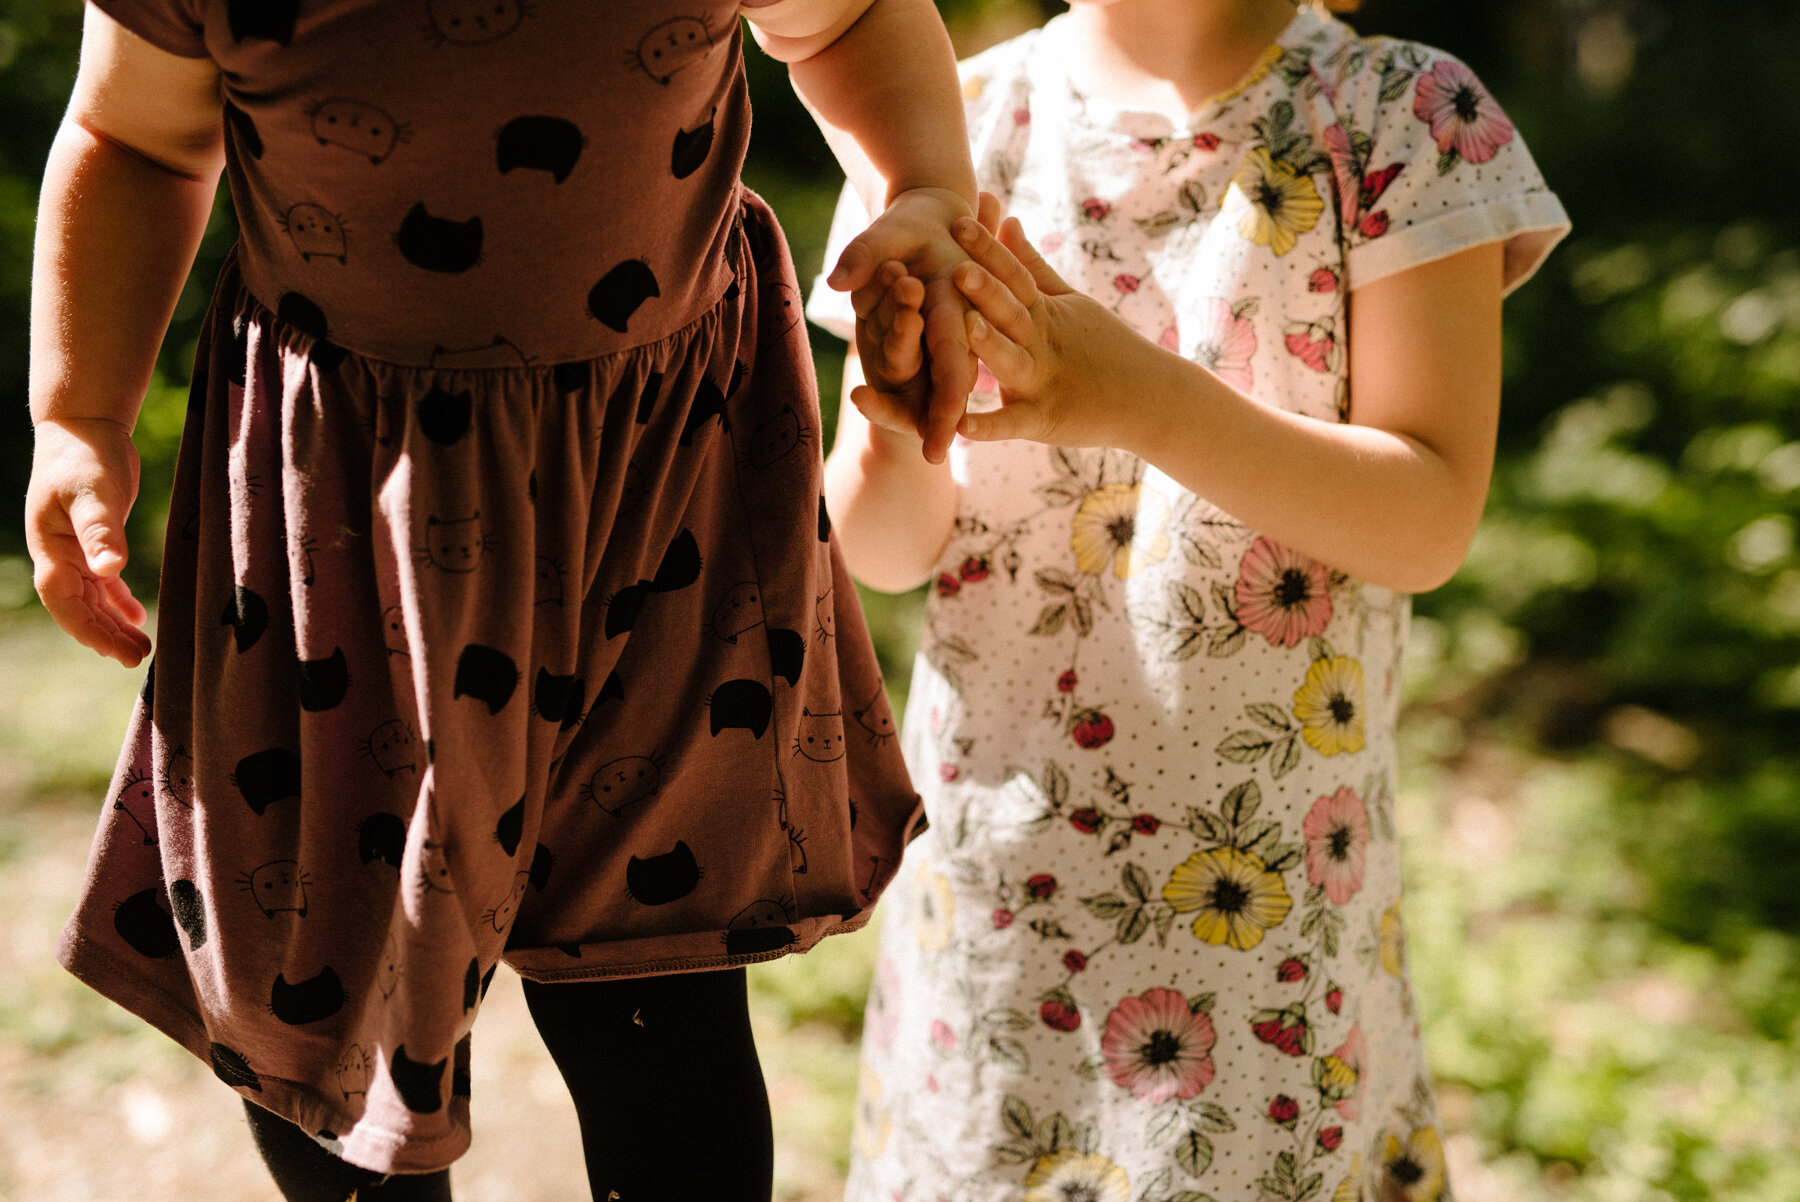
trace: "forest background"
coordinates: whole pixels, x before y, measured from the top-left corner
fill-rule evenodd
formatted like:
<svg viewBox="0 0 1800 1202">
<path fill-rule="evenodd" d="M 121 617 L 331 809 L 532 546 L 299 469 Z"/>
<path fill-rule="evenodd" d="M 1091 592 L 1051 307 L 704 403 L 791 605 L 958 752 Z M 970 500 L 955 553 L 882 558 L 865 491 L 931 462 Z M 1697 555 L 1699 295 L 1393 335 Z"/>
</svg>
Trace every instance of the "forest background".
<svg viewBox="0 0 1800 1202">
<path fill-rule="evenodd" d="M 1507 306 L 1505 401 L 1493 497 L 1466 566 L 1449 586 L 1420 598 L 1408 657 L 1403 816 L 1412 960 L 1459 1197 L 1484 1199 L 1800 1200 L 1800 556 L 1800 160 L 1789 141 L 1800 121 L 1791 65 L 1800 59 L 1800 7 L 1791 0 L 1368 0 L 1354 24 L 1447 47 L 1472 64 L 1508 110 L 1575 220 L 1575 235 Z M 269 1197 L 229 1095 L 182 1053 L 64 977 L 50 960 L 137 679 L 57 637 L 34 602 L 20 530 L 31 443 L 25 388 L 30 250 L 41 167 L 73 79 L 81 10 L 75 0 L 0 0 L 0 899 L 0 1196 L 43 1199 Z M 784 1199 L 836 1199 L 850 1139 L 856 1041 L 873 949 L 861 935 L 758 971 L 752 985 L 782 1139 L 778 1191 Z M 458 1174 L 462 1198 L 555 1199 L 579 1176 L 571 1116 L 513 995 L 501 987 L 477 1055 L 478 1145 Z M 774 64 L 749 55 L 758 128 L 745 176 L 781 214 L 805 279 L 816 269 L 840 176 Z M 199 315 L 234 226 L 222 200 L 136 431 L 145 477 L 131 528 L 133 586 L 150 596 Z M 1045 0 L 940 0 L 963 54 L 1037 23 L 1060 7 Z M 866 598 L 896 693 L 904 693 L 921 599 Z M 816 333 L 824 410 L 834 416 L 841 343 Z"/>
</svg>

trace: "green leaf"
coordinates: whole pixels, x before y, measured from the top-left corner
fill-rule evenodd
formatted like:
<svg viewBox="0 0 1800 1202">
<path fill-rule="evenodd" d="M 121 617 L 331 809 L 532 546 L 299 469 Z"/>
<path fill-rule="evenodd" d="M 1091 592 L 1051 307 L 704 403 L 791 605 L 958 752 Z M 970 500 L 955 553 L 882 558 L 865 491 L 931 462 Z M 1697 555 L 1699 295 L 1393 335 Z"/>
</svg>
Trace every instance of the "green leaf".
<svg viewBox="0 0 1800 1202">
<path fill-rule="evenodd" d="M 1290 1151 L 1283 1151 L 1277 1155 L 1275 1170 L 1276 1178 L 1289 1185 L 1293 1184 L 1296 1178 L 1297 1165 L 1295 1155 Z"/>
<path fill-rule="evenodd" d="M 1047 1119 L 1040 1121 L 1038 1128 L 1038 1141 L 1047 1153 L 1054 1153 L 1067 1149 L 1075 1149 L 1077 1142 L 1077 1135 L 1075 1127 L 1062 1113 L 1058 1112 Z"/>
<path fill-rule="evenodd" d="M 1180 1138 L 1175 1150 L 1178 1164 L 1191 1176 L 1199 1177 L 1211 1164 L 1214 1154 L 1213 1145 L 1206 1135 L 1197 1130 L 1190 1129 Z"/>
<path fill-rule="evenodd" d="M 1165 661 L 1182 662 L 1192 658 L 1206 645 L 1204 640 L 1205 630 L 1199 627 L 1191 627 L 1184 630 L 1172 631 L 1159 653 Z"/>
<path fill-rule="evenodd" d="M 1195 1014 L 1204 1013 L 1210 1014 L 1216 1001 L 1216 992 L 1209 991 L 1194 996 L 1188 1000 L 1190 1012 Z"/>
<path fill-rule="evenodd" d="M 996 1159 L 1002 1164 L 1019 1164 L 1033 1161 L 1039 1158 L 1039 1150 L 1035 1142 L 1024 1140 L 1013 1140 L 1003 1144 L 992 1145 L 991 1150 Z"/>
<path fill-rule="evenodd" d="M 1040 588 L 1049 593 L 1073 593 L 1079 583 L 1067 573 L 1059 569 L 1052 568 L 1039 570 L 1033 577 Z"/>
<path fill-rule="evenodd" d="M 1440 154 L 1437 160 L 1437 171 L 1440 176 L 1447 175 L 1460 163 L 1461 159 L 1457 151 L 1453 148 Z"/>
<path fill-rule="evenodd" d="M 1173 1178 L 1172 1170 L 1164 1168 L 1146 1180 L 1140 1182 L 1139 1202 L 1150 1202 L 1164 1198 L 1170 1188 Z M 1152 1143 L 1161 1142 L 1152 1139 Z"/>
<path fill-rule="evenodd" d="M 1028 1029 L 1033 1025 L 1031 1019 L 1019 1011 L 1008 1008 L 1000 1008 L 989 1011 L 981 1020 L 991 1028 L 1017 1030 Z"/>
<path fill-rule="evenodd" d="M 1080 901 L 1094 917 L 1103 920 L 1110 920 L 1124 913 L 1130 906 L 1124 899 L 1112 893 L 1083 897 Z"/>
<path fill-rule="evenodd" d="M 1076 1140 L 1076 1148 L 1084 1154 L 1092 1154 L 1098 1146 L 1099 1140 L 1099 1126 L 1097 1120 L 1091 1119 L 1077 1127 Z"/>
<path fill-rule="evenodd" d="M 1260 786 L 1252 779 L 1241 783 L 1230 790 L 1221 802 L 1221 813 L 1227 823 L 1234 828 L 1239 828 L 1256 814 L 1262 800 Z"/>
<path fill-rule="evenodd" d="M 1233 590 L 1228 586 L 1222 583 L 1215 582 L 1212 587 L 1213 596 L 1216 607 L 1230 619 L 1235 622 L 1236 618 L 1235 596 Z"/>
<path fill-rule="evenodd" d="M 1153 920 L 1154 928 L 1159 945 L 1166 945 L 1166 940 L 1175 916 L 1175 912 L 1172 907 L 1165 907 L 1157 910 Z"/>
<path fill-rule="evenodd" d="M 1226 1133 L 1236 1130 L 1236 1123 L 1222 1106 L 1209 1102 L 1197 1102 L 1189 1105 L 1189 1112 L 1194 1122 L 1199 1128 L 1216 1133 Z"/>
<path fill-rule="evenodd" d="M 1139 941 L 1150 928 L 1150 920 L 1144 906 L 1139 906 L 1120 919 L 1117 926 L 1117 937 L 1121 943 L 1129 944 Z"/>
<path fill-rule="evenodd" d="M 1288 1185 L 1274 1178 L 1268 1177 L 1257 1178 L 1256 1183 L 1264 1198 L 1270 1202 L 1287 1202 L 1292 1197 Z"/>
<path fill-rule="evenodd" d="M 1241 764 L 1253 764 L 1266 755 L 1271 746 L 1271 741 L 1252 730 L 1241 730 L 1228 735 L 1215 749 L 1216 754 L 1229 761 Z"/>
<path fill-rule="evenodd" d="M 1031 1109 L 1027 1102 L 1015 1095 L 1007 1094 L 1003 1100 L 1003 1122 L 1007 1130 L 1022 1139 L 1032 1139 L 1035 1125 Z"/>
<path fill-rule="evenodd" d="M 1172 210 L 1165 209 L 1149 217 L 1135 219 L 1135 224 L 1147 238 L 1156 238 L 1164 236 L 1183 223 L 1183 217 Z"/>
<path fill-rule="evenodd" d="M 1336 658 L 1336 654 L 1331 644 L 1322 637 L 1314 636 L 1308 644 L 1313 660 Z"/>
<path fill-rule="evenodd" d="M 1197 215 L 1206 208 L 1206 196 L 1203 187 L 1197 182 L 1190 180 L 1182 185 L 1178 193 L 1180 202 L 1193 213 Z"/>
<path fill-rule="evenodd" d="M 1086 1080 L 1098 1080 L 1106 1066 L 1107 1062 L 1105 1056 L 1096 1056 L 1080 1062 L 1077 1066 L 1077 1074 Z"/>
<path fill-rule="evenodd" d="M 1189 807 L 1186 825 L 1195 835 L 1203 840 L 1215 843 L 1223 843 L 1229 838 L 1229 829 L 1223 821 L 1209 811 L 1196 807 Z"/>
<path fill-rule="evenodd" d="M 1066 772 L 1052 760 L 1046 764 L 1043 780 L 1044 791 L 1053 806 L 1059 807 L 1066 802 L 1069 794 L 1069 784 Z"/>
<path fill-rule="evenodd" d="M 1154 1111 L 1146 1129 L 1146 1140 L 1153 1147 L 1166 1142 L 1175 1135 L 1181 1124 L 1181 1115 L 1178 1109 L 1166 1108 Z"/>
<path fill-rule="evenodd" d="M 1300 764 L 1302 756 L 1299 740 L 1296 733 L 1278 742 L 1271 760 L 1271 774 L 1273 778 L 1280 779 Z"/>
<path fill-rule="evenodd" d="M 1045 607 L 1028 634 L 1036 636 L 1050 636 L 1060 631 L 1068 614 L 1068 606 L 1064 604 L 1053 604 Z"/>
<path fill-rule="evenodd" d="M 943 653 L 955 659 L 967 662 L 973 661 L 978 658 L 978 654 L 972 646 L 959 635 L 947 635 L 933 639 L 932 646 L 934 651 Z"/>
<path fill-rule="evenodd" d="M 1127 892 L 1141 902 L 1149 900 L 1152 883 L 1150 876 L 1142 867 L 1134 863 L 1124 865 L 1121 873 L 1122 883 Z"/>
<path fill-rule="evenodd" d="M 1320 1173 L 1315 1173 L 1301 1181 L 1294 1195 L 1296 1202 L 1305 1202 L 1319 1192 L 1324 1180 L 1324 1175 Z"/>
<path fill-rule="evenodd" d="M 1080 500 L 1085 494 L 1083 487 L 1076 481 L 1056 478 L 1032 489 L 1034 495 L 1049 506 L 1060 507 L 1072 504 Z"/>
<path fill-rule="evenodd" d="M 1092 604 L 1086 597 L 1078 595 L 1073 598 L 1073 614 L 1075 626 L 1078 635 L 1085 638 L 1093 631 L 1094 622 Z"/>
<path fill-rule="evenodd" d="M 1029 1057 L 1023 1045 L 1018 1041 L 1009 1037 L 991 1036 L 988 1045 L 989 1050 L 995 1059 L 1021 1073 L 1029 1073 Z"/>
<path fill-rule="evenodd" d="M 1265 858 L 1265 870 L 1279 874 L 1283 873 L 1301 862 L 1305 853 L 1303 845 L 1283 842 L 1268 849 L 1269 854 Z"/>
<path fill-rule="evenodd" d="M 1285 732 L 1292 729 L 1293 725 L 1286 710 L 1280 706 L 1270 703 L 1256 703 L 1246 707 L 1246 712 L 1251 718 L 1272 730 Z"/>
<path fill-rule="evenodd" d="M 1284 130 L 1293 122 L 1295 115 L 1295 108 L 1291 101 L 1281 99 L 1271 106 L 1269 115 L 1273 131 L 1278 133 Z"/>
<path fill-rule="evenodd" d="M 1180 581 L 1174 581 L 1169 588 L 1171 604 L 1184 612 L 1189 619 L 1196 623 L 1203 622 L 1205 614 L 1205 605 L 1204 596 L 1195 588 Z"/>
</svg>

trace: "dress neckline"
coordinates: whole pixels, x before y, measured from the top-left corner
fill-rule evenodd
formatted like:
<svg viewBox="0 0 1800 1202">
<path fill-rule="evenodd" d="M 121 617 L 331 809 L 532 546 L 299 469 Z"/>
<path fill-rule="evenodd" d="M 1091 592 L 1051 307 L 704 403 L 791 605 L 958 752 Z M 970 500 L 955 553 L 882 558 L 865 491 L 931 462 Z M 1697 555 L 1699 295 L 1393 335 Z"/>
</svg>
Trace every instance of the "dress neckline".
<svg viewBox="0 0 1800 1202">
<path fill-rule="evenodd" d="M 1224 106 L 1259 84 L 1290 49 L 1317 33 L 1322 20 L 1307 3 L 1298 4 L 1294 15 L 1235 84 L 1205 99 L 1178 123 L 1167 113 L 1086 95 L 1075 86 L 1068 69 L 1068 40 L 1073 36 L 1066 13 L 1055 16 L 1040 30 L 1042 48 L 1049 53 L 1038 56 L 1042 64 L 1053 69 L 1056 95 L 1066 102 L 1070 118 L 1089 128 L 1139 134 L 1150 132 L 1176 134 L 1201 130 Z M 1039 90 L 1053 81 L 1045 78 L 1038 86 Z"/>
</svg>

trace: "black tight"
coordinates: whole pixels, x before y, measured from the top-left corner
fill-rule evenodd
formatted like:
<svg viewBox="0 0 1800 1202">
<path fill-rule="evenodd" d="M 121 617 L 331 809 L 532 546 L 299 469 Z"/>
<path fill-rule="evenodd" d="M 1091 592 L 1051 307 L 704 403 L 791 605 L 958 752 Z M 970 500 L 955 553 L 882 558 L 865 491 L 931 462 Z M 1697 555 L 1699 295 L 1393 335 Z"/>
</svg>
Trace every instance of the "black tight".
<svg viewBox="0 0 1800 1202">
<path fill-rule="evenodd" d="M 768 1202 L 772 1191 L 773 1143 L 768 1098 L 750 1030 L 745 972 L 738 969 L 610 982 L 554 984 L 525 983 L 525 996 L 534 1022 L 570 1090 L 578 1115 L 591 1193 L 597 1202 Z M 246 1102 L 258 1148 L 287 1202 L 364 1202 L 450 1202 L 449 1172 L 383 1177 L 335 1158 L 294 1125 Z"/>
</svg>

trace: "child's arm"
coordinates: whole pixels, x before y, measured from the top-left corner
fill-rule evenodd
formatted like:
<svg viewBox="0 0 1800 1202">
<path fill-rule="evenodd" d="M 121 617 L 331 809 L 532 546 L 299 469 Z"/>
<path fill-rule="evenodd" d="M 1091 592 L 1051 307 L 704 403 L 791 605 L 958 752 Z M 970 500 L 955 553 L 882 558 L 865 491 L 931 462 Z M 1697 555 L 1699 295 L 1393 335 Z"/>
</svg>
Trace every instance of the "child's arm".
<svg viewBox="0 0 1800 1202">
<path fill-rule="evenodd" d="M 976 375 L 963 324 L 967 306 L 950 281 L 950 271 L 967 257 L 948 232 L 954 218 L 975 212 L 976 190 L 952 48 L 931 0 L 782 0 L 742 8 L 761 46 L 788 65 L 795 88 L 814 116 L 876 220 L 846 250 L 827 282 L 852 294 L 859 321 L 859 345 L 876 383 L 884 422 L 918 429 L 927 459 L 942 462 Z M 903 341 L 864 329 L 888 296 L 899 269 L 877 276 L 888 263 L 897 263 L 925 285 L 919 298 L 927 363 Z"/>
<path fill-rule="evenodd" d="M 1298 551 L 1378 584 L 1404 591 L 1428 591 L 1447 581 L 1461 563 L 1480 517 L 1491 472 L 1499 408 L 1502 244 L 1494 242 L 1383 278 L 1351 293 L 1349 358 L 1353 425 L 1325 422 L 1264 405 L 1230 388 L 1211 372 L 1145 339 L 1106 308 L 1067 287 L 1031 247 L 1015 219 L 1006 221 L 998 241 L 975 221 L 958 221 L 957 232 L 975 260 L 955 277 L 980 314 L 970 318 L 971 344 L 1002 386 L 1003 409 L 965 417 L 961 433 L 974 440 L 1024 438 L 1053 444 L 1114 446 L 1134 453 L 1247 524 Z"/>
<path fill-rule="evenodd" d="M 78 79 L 45 171 L 34 254 L 29 399 L 36 433 L 25 530 L 39 596 L 59 626 L 84 645 L 131 667 L 150 651 L 143 609 L 118 577 L 128 554 L 123 528 L 138 486 L 138 460 L 129 437 L 151 377 L 156 354 L 207 222 L 224 157 L 218 70 L 210 60 L 182 58 L 151 46 L 90 5 L 86 13 Z"/>
</svg>

